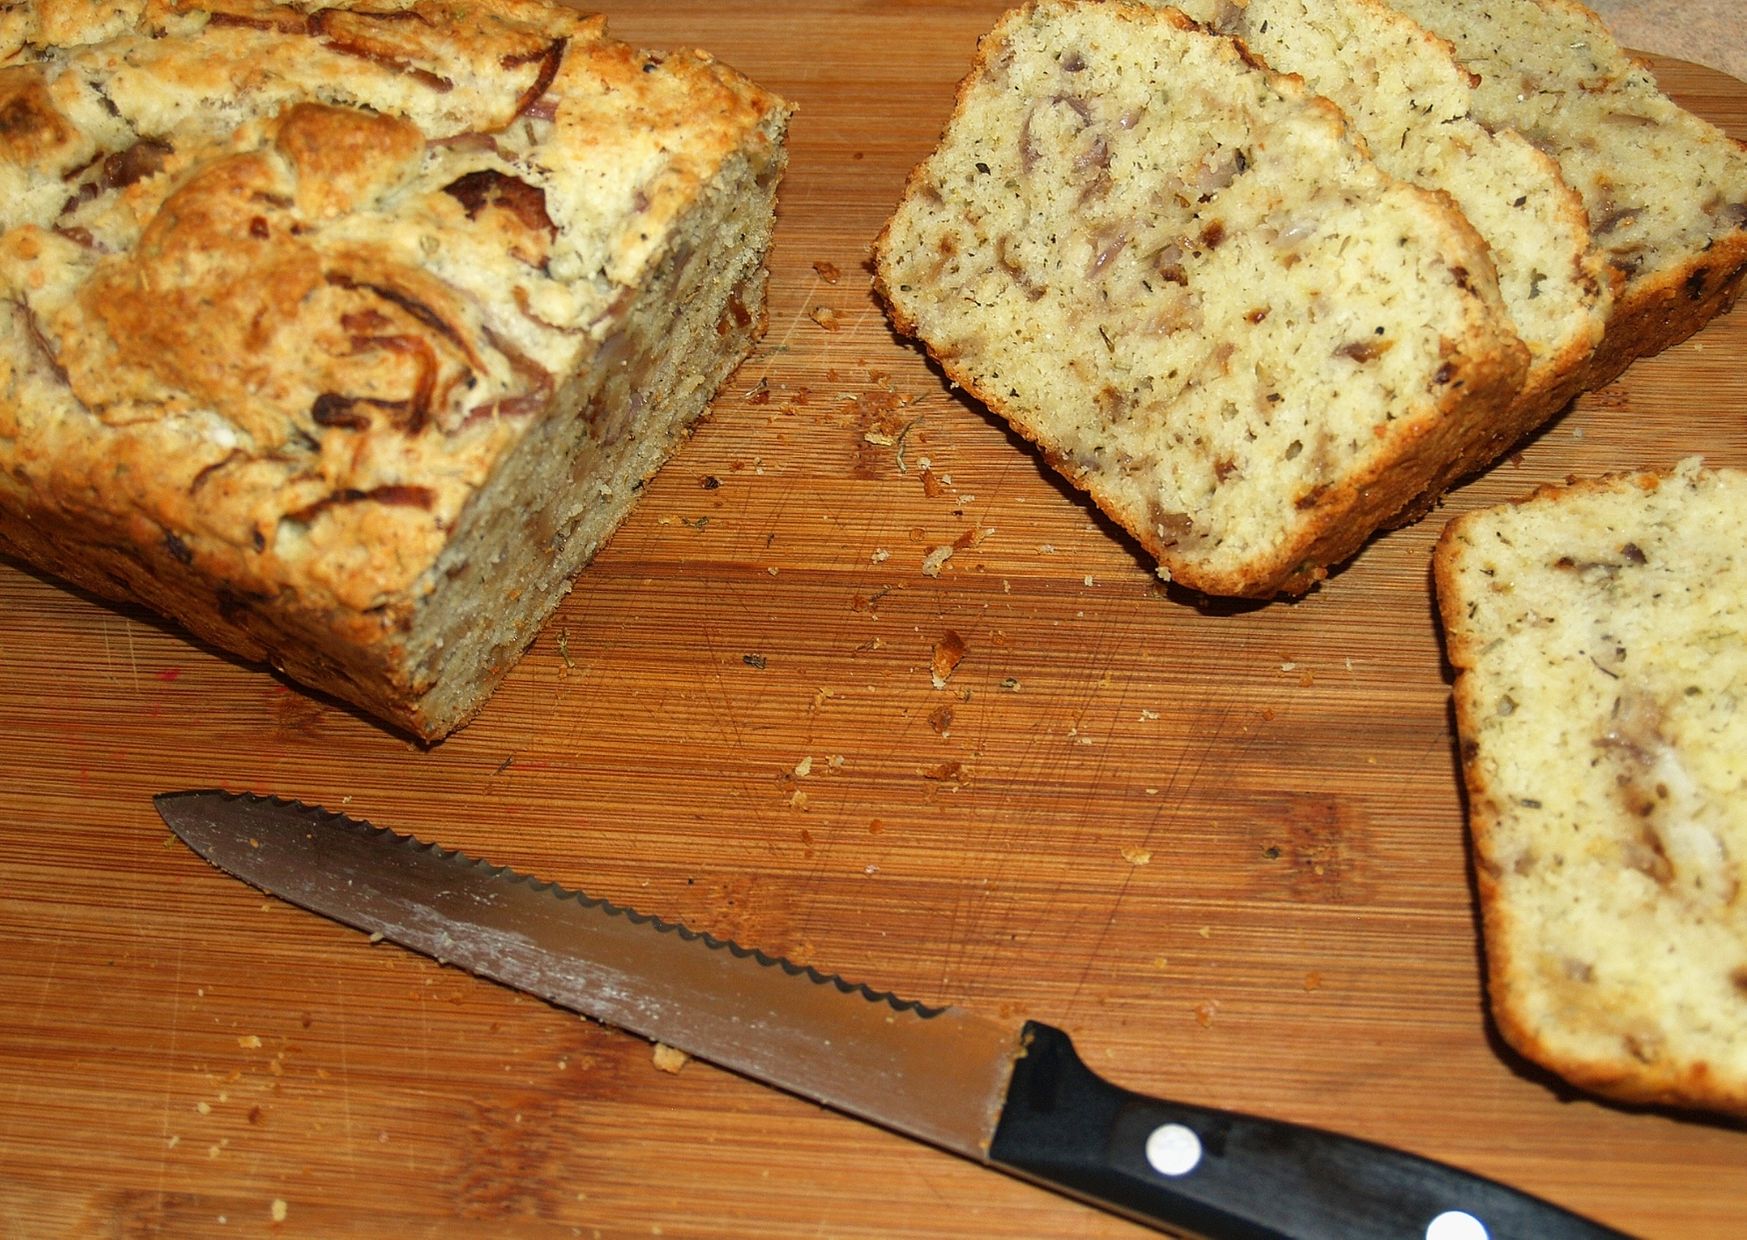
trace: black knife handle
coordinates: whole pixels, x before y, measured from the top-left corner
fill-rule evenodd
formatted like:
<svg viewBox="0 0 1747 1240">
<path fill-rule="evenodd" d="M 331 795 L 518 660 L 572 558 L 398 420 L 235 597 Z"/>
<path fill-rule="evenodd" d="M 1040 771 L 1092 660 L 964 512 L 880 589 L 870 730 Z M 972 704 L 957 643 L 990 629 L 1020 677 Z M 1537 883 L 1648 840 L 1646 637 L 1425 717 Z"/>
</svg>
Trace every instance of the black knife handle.
<svg viewBox="0 0 1747 1240">
<path fill-rule="evenodd" d="M 989 1152 L 990 1164 L 1153 1225 L 1212 1240 L 1442 1240 L 1596 1240 L 1623 1235 L 1514 1189 L 1405 1152 L 1307 1127 L 1147 1097 L 1106 1082 L 1080 1060 L 1067 1033 L 1046 1024 L 1030 1021 Z"/>
</svg>

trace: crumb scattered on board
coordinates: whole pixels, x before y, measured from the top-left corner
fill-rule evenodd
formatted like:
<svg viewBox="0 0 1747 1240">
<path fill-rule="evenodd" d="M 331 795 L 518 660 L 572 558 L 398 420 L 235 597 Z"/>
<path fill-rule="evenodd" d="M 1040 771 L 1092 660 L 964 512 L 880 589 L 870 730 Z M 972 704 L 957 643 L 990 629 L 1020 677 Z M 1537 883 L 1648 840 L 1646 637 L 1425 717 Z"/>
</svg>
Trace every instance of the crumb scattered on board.
<svg viewBox="0 0 1747 1240">
<path fill-rule="evenodd" d="M 933 687 L 938 690 L 945 688 L 948 680 L 967 654 L 969 646 L 955 630 L 947 629 L 939 640 L 933 645 L 930 669 Z"/>
<path fill-rule="evenodd" d="M 686 1052 L 658 1042 L 653 1045 L 653 1064 L 658 1070 L 671 1074 L 678 1074 L 691 1058 Z"/>
</svg>

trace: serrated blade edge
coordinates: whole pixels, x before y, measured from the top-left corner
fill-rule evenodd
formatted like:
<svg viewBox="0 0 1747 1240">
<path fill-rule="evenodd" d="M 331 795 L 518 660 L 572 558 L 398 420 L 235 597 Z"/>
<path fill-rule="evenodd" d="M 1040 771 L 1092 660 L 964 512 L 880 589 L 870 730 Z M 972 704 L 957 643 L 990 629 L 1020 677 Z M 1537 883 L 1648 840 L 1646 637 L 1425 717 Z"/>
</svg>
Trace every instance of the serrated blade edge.
<svg viewBox="0 0 1747 1240">
<path fill-rule="evenodd" d="M 276 798 L 206 790 L 159 794 L 154 803 L 174 834 L 218 868 L 269 893 L 345 924 L 807 1098 L 979 1160 L 985 1157 L 1020 1044 L 1020 1028 L 949 1006 L 931 1007 L 795 962 L 330 811 Z"/>
</svg>

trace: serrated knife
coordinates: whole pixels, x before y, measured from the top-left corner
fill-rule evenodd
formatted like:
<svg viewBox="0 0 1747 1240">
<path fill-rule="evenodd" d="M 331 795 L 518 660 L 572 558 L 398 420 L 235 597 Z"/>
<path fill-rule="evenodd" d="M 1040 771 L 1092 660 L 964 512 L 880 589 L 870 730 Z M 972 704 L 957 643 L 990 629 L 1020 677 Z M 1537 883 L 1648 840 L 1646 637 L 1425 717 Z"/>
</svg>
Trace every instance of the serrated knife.
<svg viewBox="0 0 1747 1240">
<path fill-rule="evenodd" d="M 1105 1081 L 1081 1062 L 1067 1034 L 1039 1021 L 1001 1021 L 952 1006 L 928 1006 L 335 813 L 281 799 L 205 790 L 159 794 L 155 806 L 173 832 L 217 868 L 292 904 L 811 1100 L 1162 1229 L 1208 1238 L 1563 1240 L 1620 1234 L 1515 1189 L 1409 1153 L 1307 1127 L 1144 1096 Z"/>
</svg>

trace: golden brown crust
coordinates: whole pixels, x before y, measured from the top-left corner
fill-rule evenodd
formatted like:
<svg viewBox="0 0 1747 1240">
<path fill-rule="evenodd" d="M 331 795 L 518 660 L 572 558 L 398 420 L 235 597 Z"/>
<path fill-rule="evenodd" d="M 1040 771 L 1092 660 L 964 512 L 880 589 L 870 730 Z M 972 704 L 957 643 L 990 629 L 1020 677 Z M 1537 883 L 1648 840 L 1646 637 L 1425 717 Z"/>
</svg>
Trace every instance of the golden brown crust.
<svg viewBox="0 0 1747 1240">
<path fill-rule="evenodd" d="M 1719 315 L 1729 312 L 1738 300 L 1747 277 L 1747 225 L 1719 236 L 1709 248 L 1675 269 L 1635 283 L 1617 298 L 1605 337 L 1580 376 L 1580 391 L 1600 387 L 1620 376 L 1636 359 L 1651 356 L 1691 336 Z"/>
</svg>

